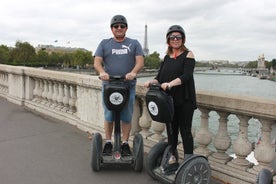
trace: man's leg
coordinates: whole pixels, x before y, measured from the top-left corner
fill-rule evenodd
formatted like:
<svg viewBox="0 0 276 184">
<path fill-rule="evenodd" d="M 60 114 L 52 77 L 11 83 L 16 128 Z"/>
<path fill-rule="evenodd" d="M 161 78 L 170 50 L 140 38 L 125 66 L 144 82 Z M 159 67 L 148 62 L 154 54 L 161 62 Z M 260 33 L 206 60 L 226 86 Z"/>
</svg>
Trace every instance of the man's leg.
<svg viewBox="0 0 276 184">
<path fill-rule="evenodd" d="M 105 121 L 104 124 L 105 134 L 106 138 L 106 142 L 104 146 L 103 153 L 104 154 L 112 154 L 112 150 L 113 148 L 112 144 L 111 139 L 113 128 L 113 124 L 114 123 L 110 122 Z"/>
<path fill-rule="evenodd" d="M 129 137 L 131 128 L 131 123 L 126 123 L 122 122 L 121 124 L 122 132 L 123 136 L 122 134 L 122 141 L 123 143 L 121 147 L 121 151 L 122 155 L 130 155 L 131 153 L 130 148 L 128 142 Z"/>
<path fill-rule="evenodd" d="M 123 142 L 127 142 L 129 138 L 131 129 L 131 123 L 128 123 L 122 122 L 121 127 L 122 125 L 122 140 Z"/>
<path fill-rule="evenodd" d="M 113 125 L 114 123 L 109 122 L 105 121 L 104 123 L 105 135 L 106 140 L 111 140 L 111 138 L 113 130 Z"/>
</svg>

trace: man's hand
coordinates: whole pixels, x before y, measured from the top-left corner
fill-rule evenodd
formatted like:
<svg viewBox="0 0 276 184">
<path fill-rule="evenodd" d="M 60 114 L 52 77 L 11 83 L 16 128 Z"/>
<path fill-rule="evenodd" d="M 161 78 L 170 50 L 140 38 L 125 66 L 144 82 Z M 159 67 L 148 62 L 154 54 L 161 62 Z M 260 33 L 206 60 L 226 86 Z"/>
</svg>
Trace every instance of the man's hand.
<svg viewBox="0 0 276 184">
<path fill-rule="evenodd" d="M 104 80 L 109 80 L 109 76 L 108 73 L 104 72 L 102 72 L 101 74 L 100 72 L 99 79 Z"/>
<path fill-rule="evenodd" d="M 125 77 L 126 80 L 134 80 L 136 77 L 136 73 L 130 72 L 131 73 L 127 73 Z"/>
</svg>

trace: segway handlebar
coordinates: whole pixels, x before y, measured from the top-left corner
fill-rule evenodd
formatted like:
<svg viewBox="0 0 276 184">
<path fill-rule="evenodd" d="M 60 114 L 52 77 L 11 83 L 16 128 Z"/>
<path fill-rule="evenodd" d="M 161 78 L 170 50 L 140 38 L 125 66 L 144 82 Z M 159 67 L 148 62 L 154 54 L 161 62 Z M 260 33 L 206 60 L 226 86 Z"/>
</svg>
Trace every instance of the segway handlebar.
<svg viewBox="0 0 276 184">
<path fill-rule="evenodd" d="M 125 79 L 125 76 L 124 76 L 110 75 L 109 77 L 109 81 L 117 80 L 121 80 Z M 101 76 L 97 77 L 101 80 L 102 80 Z"/>
<path fill-rule="evenodd" d="M 149 86 L 150 89 L 155 89 L 164 90 L 161 88 L 161 84 L 159 83 L 150 83 Z M 168 92 L 172 89 L 168 87 L 167 87 L 165 91 L 166 92 Z"/>
<path fill-rule="evenodd" d="M 109 77 L 109 81 L 119 80 L 123 80 L 126 79 L 125 76 L 115 75 L 110 75 Z M 101 81 L 102 80 L 100 76 L 98 77 Z M 135 80 L 136 80 L 136 78 L 132 79 Z"/>
</svg>

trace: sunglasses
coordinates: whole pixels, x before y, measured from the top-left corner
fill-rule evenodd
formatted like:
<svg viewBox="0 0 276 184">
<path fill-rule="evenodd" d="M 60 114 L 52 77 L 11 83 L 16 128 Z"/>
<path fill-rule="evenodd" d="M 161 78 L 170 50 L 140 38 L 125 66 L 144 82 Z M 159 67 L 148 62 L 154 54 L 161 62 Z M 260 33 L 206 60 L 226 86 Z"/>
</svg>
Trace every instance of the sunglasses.
<svg viewBox="0 0 276 184">
<path fill-rule="evenodd" d="M 126 28 L 126 25 L 122 24 L 116 24 L 112 26 L 113 28 L 118 29 L 119 27 L 123 29 Z"/>
<path fill-rule="evenodd" d="M 178 40 L 181 40 L 182 39 L 182 35 L 170 35 L 169 38 L 171 40 L 176 40 L 174 39 Z"/>
</svg>

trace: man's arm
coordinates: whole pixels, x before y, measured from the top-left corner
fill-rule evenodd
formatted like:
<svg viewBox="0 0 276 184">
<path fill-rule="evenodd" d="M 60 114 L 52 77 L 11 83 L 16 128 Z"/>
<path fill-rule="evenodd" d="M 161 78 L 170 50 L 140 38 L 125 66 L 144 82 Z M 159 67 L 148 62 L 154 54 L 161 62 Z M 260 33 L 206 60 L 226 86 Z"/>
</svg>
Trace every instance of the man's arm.
<svg viewBox="0 0 276 184">
<path fill-rule="evenodd" d="M 143 68 L 144 64 L 144 57 L 142 56 L 137 56 L 135 57 L 136 59 L 136 63 L 134 67 L 130 73 L 126 74 L 126 79 L 129 80 L 133 80 L 137 75 L 142 68 Z"/>
<path fill-rule="evenodd" d="M 99 73 L 99 76 L 101 80 L 108 80 L 109 78 L 109 76 L 105 71 L 102 64 L 103 60 L 103 58 L 98 56 L 97 55 L 94 59 L 94 66 L 95 70 Z"/>
</svg>

